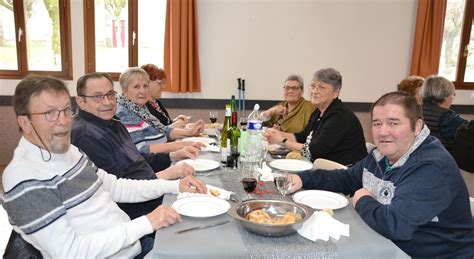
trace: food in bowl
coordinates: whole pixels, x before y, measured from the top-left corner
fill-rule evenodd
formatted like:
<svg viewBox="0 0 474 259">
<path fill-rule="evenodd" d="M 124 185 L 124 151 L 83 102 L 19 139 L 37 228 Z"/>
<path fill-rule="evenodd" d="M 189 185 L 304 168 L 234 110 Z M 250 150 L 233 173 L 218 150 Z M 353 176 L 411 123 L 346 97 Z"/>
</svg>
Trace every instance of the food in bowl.
<svg viewBox="0 0 474 259">
<path fill-rule="evenodd" d="M 257 210 L 252 211 L 245 216 L 246 219 L 251 221 L 253 222 L 265 224 L 275 225 L 290 224 L 296 223 L 301 221 L 302 219 L 301 215 L 299 213 L 287 212 L 282 216 L 270 216 L 265 210 L 261 209 Z"/>
<path fill-rule="evenodd" d="M 289 201 L 275 200 L 252 200 L 246 201 L 234 205 L 227 213 L 233 218 L 246 230 L 253 233 L 265 236 L 273 236 L 275 237 L 288 235 L 297 231 L 310 216 L 314 213 L 314 209 L 306 205 Z M 301 215 L 301 220 L 294 222 L 296 223 L 280 224 L 275 224 L 257 223 L 246 218 L 246 215 L 255 210 L 262 210 L 269 214 L 270 217 L 283 217 L 288 212 Z"/>
<path fill-rule="evenodd" d="M 290 152 L 286 155 L 286 159 L 292 159 L 301 160 L 302 156 L 300 152 L 298 151 L 292 151 Z"/>
</svg>

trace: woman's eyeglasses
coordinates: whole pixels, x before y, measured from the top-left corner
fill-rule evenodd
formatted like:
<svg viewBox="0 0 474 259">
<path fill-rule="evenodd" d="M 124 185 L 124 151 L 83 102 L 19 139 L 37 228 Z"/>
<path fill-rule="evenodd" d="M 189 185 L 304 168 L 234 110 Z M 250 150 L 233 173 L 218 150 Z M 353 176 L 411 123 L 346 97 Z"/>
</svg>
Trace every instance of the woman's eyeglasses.
<svg viewBox="0 0 474 259">
<path fill-rule="evenodd" d="M 105 94 L 97 95 L 87 96 L 89 95 L 79 95 L 82 97 L 87 98 L 91 98 L 94 102 L 99 103 L 100 103 L 106 98 L 110 101 L 115 101 L 116 99 L 117 92 L 113 91 Z"/>
<path fill-rule="evenodd" d="M 285 86 L 287 85 L 283 86 L 283 89 L 286 91 L 291 91 L 289 90 L 296 91 L 297 91 L 301 89 L 299 86 Z"/>
</svg>

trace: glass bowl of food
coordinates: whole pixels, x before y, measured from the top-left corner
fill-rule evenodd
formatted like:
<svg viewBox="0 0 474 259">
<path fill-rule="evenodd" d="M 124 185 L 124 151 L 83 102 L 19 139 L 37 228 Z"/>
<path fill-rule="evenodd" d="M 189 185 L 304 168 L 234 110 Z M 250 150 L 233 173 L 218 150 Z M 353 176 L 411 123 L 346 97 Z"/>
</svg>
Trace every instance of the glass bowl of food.
<svg viewBox="0 0 474 259">
<path fill-rule="evenodd" d="M 285 236 L 296 232 L 310 216 L 314 213 L 314 209 L 308 206 L 294 202 L 278 200 L 248 200 L 232 206 L 227 213 L 238 222 L 243 227 L 248 231 L 257 234 L 265 236 Z"/>
</svg>

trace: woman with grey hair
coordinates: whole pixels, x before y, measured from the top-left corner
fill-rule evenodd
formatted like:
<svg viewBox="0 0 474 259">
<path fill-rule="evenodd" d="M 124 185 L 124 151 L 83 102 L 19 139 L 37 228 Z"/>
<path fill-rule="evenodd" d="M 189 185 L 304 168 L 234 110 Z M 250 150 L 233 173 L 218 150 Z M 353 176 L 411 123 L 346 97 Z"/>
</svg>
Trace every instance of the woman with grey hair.
<svg viewBox="0 0 474 259">
<path fill-rule="evenodd" d="M 452 150 L 452 146 L 457 130 L 460 126 L 468 123 L 468 121 L 461 117 L 454 111 L 450 109 L 450 107 L 455 96 L 455 88 L 452 82 L 441 76 L 432 75 L 426 78 L 421 88 L 421 96 L 423 100 L 423 113 L 425 124 L 430 128 L 430 134 L 438 138 L 450 153 Z"/>
<path fill-rule="evenodd" d="M 292 74 L 285 80 L 283 88 L 284 92 L 284 101 L 261 113 L 262 118 L 267 126 L 275 128 L 284 132 L 294 133 L 299 132 L 304 129 L 304 128 L 309 121 L 311 115 L 315 109 L 314 105 L 309 101 L 304 99 L 304 82 L 302 77 L 298 75 Z"/>
<path fill-rule="evenodd" d="M 188 151 L 190 158 L 196 158 L 198 149 L 204 146 L 202 143 L 186 141 L 167 143 L 172 140 L 185 137 L 196 136 L 202 132 L 205 123 L 201 120 L 197 121 L 192 129 L 171 128 L 162 124 L 157 118 L 152 115 L 146 107 L 149 97 L 149 77 L 146 71 L 138 67 L 127 68 L 120 76 L 119 81 L 122 91 L 122 95 L 117 95 L 117 109 L 116 114 L 129 132 L 134 143 L 141 153 L 167 153 L 179 150 L 183 148 Z"/>
<path fill-rule="evenodd" d="M 358 119 L 352 111 L 338 98 L 342 85 L 342 77 L 339 72 L 331 68 L 316 71 L 310 86 L 311 90 L 311 103 L 317 107 L 311 117 L 309 122 L 302 131 L 294 134 L 282 132 L 275 129 L 269 129 L 263 134 L 271 144 L 280 144 L 291 150 L 301 152 L 302 155 L 313 162 L 316 158 L 325 158 L 346 165 L 351 165 L 358 161 L 367 155 L 367 151 L 362 127 Z"/>
</svg>

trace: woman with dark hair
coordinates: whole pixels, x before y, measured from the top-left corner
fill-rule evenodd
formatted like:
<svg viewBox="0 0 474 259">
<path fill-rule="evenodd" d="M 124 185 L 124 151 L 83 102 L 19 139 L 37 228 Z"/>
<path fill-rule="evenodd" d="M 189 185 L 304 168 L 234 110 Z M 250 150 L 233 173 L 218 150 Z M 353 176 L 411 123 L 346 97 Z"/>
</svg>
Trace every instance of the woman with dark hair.
<svg viewBox="0 0 474 259">
<path fill-rule="evenodd" d="M 421 105 L 423 104 L 422 99 L 420 95 L 420 90 L 422 85 L 424 81 L 424 78 L 419 76 L 412 75 L 404 79 L 398 84 L 398 88 L 400 91 L 404 91 L 409 93 L 416 98 L 417 102 Z"/>
<path fill-rule="evenodd" d="M 165 71 L 153 64 L 147 64 L 140 67 L 146 71 L 149 76 L 150 82 L 149 84 L 150 90 L 149 92 L 150 98 L 146 105 L 147 108 L 153 116 L 155 116 L 163 125 L 168 126 L 174 128 L 184 128 L 189 121 L 188 116 L 180 115 L 173 119 L 170 116 L 168 112 L 164 106 L 160 101 L 162 91 L 166 84 L 167 77 Z"/>
</svg>

